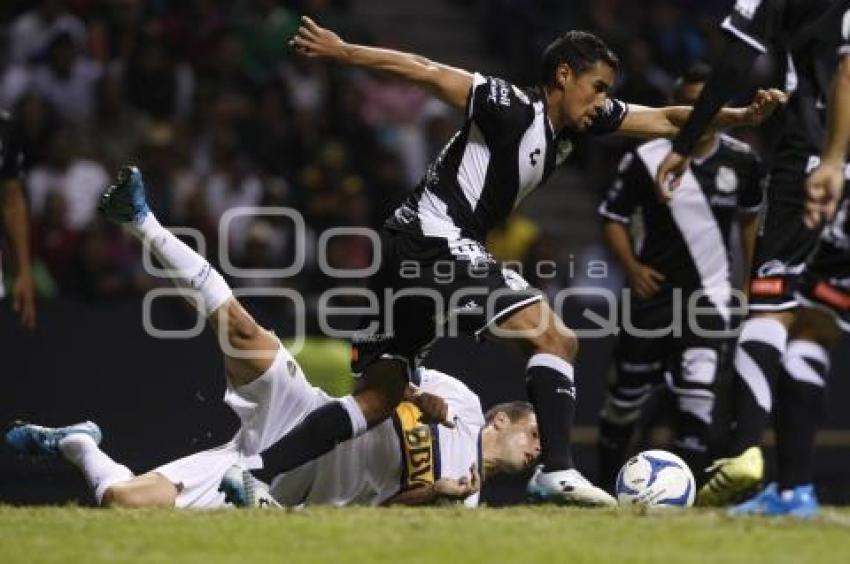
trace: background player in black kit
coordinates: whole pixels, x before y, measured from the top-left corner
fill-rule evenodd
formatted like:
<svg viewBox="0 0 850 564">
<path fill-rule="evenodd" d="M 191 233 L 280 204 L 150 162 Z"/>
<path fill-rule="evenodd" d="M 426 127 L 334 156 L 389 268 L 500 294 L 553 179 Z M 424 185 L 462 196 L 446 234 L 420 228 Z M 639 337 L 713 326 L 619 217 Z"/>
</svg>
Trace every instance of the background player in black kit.
<svg viewBox="0 0 850 564">
<path fill-rule="evenodd" d="M 615 370 L 600 417 L 598 453 L 601 480 L 610 487 L 626 458 L 642 408 L 655 389 L 666 384 L 676 400 L 675 450 L 693 470 L 699 485 L 710 460 L 717 374 L 734 342 L 731 331 L 740 320 L 741 300 L 734 297 L 730 280 L 732 232 L 740 213 L 745 262 L 751 260 L 762 194 L 760 161 L 748 145 L 720 133 L 705 134 L 697 145 L 689 176 L 670 202 L 659 202 L 654 191 L 655 170 L 662 156 L 669 150 L 670 142 L 663 139 L 649 141 L 624 156 L 614 182 L 599 208 L 606 242 L 628 274 L 629 288 L 620 305 L 623 310 L 614 360 Z M 689 106 L 697 99 L 711 68 L 697 62 L 676 84 L 672 102 Z M 640 247 L 636 250 L 629 228 L 632 216 L 639 210 L 641 219 Z M 693 297 L 700 314 L 689 321 L 698 310 L 689 306 Z M 631 327 L 656 333 L 638 335 Z"/>
<path fill-rule="evenodd" d="M 776 398 L 775 421 L 777 435 L 778 483 L 773 483 L 752 500 L 736 508 L 733 513 L 787 514 L 807 517 L 819 511 L 812 484 L 812 458 L 814 437 L 823 405 L 825 381 L 829 368 L 829 351 L 839 335 L 837 323 L 821 302 L 828 296 L 847 309 L 846 291 L 818 285 L 806 274 L 807 263 L 827 272 L 841 270 L 830 242 L 817 247 L 822 232 L 803 223 L 806 176 L 817 166 L 824 145 L 827 101 L 831 80 L 840 58 L 847 59 L 850 40 L 850 0 L 795 0 L 773 1 L 740 0 L 722 26 L 734 37 L 718 69 L 709 81 L 691 117 L 659 169 L 655 184 L 662 195 L 669 195 L 669 180 L 679 175 L 694 144 L 715 111 L 740 88 L 757 56 L 770 50 L 775 60 L 786 67 L 787 87 L 791 95 L 773 157 L 764 223 L 757 244 L 750 287 L 750 316 L 743 326 L 735 356 L 735 369 L 740 381 L 735 407 L 737 422 L 732 439 L 732 458 L 717 461 L 717 472 L 699 494 L 703 502 L 724 503 L 763 479 L 763 458 L 758 447 Z M 841 240 L 842 227 L 838 221 L 825 234 L 833 240 Z M 807 297 L 820 288 L 820 296 Z M 803 293 L 802 305 L 797 292 Z"/>
<path fill-rule="evenodd" d="M 572 369 L 578 346 L 577 339 L 542 298 L 517 274 L 498 265 L 482 245 L 486 232 L 508 216 L 517 202 L 544 181 L 583 135 L 613 133 L 651 137 L 672 136 L 691 110 L 681 106 L 657 109 L 627 105 L 608 97 L 618 65 L 616 57 L 602 41 L 587 32 L 569 32 L 551 44 L 543 54 L 540 87 L 520 88 L 504 81 L 435 63 L 417 55 L 345 43 L 335 34 L 305 17 L 292 45 L 301 54 L 385 72 L 428 89 L 445 102 L 466 112 L 465 124 L 434 161 L 414 193 L 386 222 L 382 235 L 380 272 L 371 281 L 381 304 L 380 319 L 353 342 L 353 372 L 362 374 L 353 397 L 319 408 L 263 455 L 265 474 L 293 469 L 386 419 L 401 399 L 413 364 L 437 334 L 442 321 L 456 322 L 459 330 L 479 336 L 512 333 L 508 339 L 528 358 L 526 373 L 529 397 L 537 414 L 540 428 L 543 466 L 532 479 L 528 489 L 536 499 L 595 505 L 615 503 L 611 496 L 588 482 L 573 466 L 569 443 L 576 397 Z M 757 123 L 781 100 L 774 92 L 762 92 L 750 107 L 723 111 L 716 123 L 719 127 Z M 408 291 L 406 298 L 388 299 L 383 291 Z M 438 279 L 447 265 L 454 272 L 449 282 Z"/>
<path fill-rule="evenodd" d="M 33 329 L 36 321 L 35 292 L 30 253 L 30 232 L 27 208 L 23 184 L 21 179 L 24 155 L 17 126 L 9 113 L 0 110 L 0 208 L 2 208 L 2 219 L 15 261 L 14 278 L 11 291 L 13 309 L 19 314 L 21 322 L 26 328 Z M 0 262 L 0 298 L 4 293 L 2 271 L 4 265 Z"/>
</svg>

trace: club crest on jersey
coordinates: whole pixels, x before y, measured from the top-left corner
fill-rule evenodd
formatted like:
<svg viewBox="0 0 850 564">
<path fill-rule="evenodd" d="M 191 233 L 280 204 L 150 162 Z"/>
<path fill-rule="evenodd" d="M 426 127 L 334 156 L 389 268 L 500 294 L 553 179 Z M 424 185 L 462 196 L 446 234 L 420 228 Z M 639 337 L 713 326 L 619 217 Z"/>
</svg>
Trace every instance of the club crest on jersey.
<svg viewBox="0 0 850 564">
<path fill-rule="evenodd" d="M 736 172 L 732 168 L 725 166 L 719 166 L 715 179 L 715 184 L 718 190 L 722 193 L 728 194 L 736 191 L 738 184 L 738 178 Z"/>
<path fill-rule="evenodd" d="M 561 140 L 557 142 L 555 161 L 556 166 L 560 166 L 568 157 L 572 153 L 574 148 L 573 143 L 569 140 Z"/>
</svg>

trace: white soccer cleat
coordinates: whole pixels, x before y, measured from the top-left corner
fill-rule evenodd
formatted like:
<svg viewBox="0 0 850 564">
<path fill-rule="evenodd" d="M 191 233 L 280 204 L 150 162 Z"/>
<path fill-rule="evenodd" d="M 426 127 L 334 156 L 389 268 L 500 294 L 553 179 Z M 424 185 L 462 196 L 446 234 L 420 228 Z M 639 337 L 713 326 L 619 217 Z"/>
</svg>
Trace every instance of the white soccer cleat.
<svg viewBox="0 0 850 564">
<path fill-rule="evenodd" d="M 225 494 L 225 500 L 240 508 L 258 508 L 281 507 L 279 503 L 272 497 L 266 484 L 253 476 L 249 471 L 238 465 L 233 465 L 226 472 L 220 483 L 219 490 Z"/>
<path fill-rule="evenodd" d="M 616 499 L 600 488 L 596 487 L 575 469 L 548 472 L 544 472 L 542 466 L 538 466 L 527 487 L 527 493 L 530 501 L 538 503 L 555 503 L 565 505 L 600 507 L 617 506 Z"/>
</svg>

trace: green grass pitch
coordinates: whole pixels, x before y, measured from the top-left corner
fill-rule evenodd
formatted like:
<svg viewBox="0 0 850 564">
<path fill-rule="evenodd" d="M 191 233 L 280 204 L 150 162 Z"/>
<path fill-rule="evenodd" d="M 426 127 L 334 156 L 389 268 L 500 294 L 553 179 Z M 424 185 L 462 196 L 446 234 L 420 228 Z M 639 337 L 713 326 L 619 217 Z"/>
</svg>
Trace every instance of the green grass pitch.
<svg viewBox="0 0 850 564">
<path fill-rule="evenodd" d="M 754 519 L 732 520 L 713 510 L 642 515 L 630 511 L 568 509 L 553 507 L 523 507 L 470 510 L 456 507 L 422 508 L 315 508 L 299 511 L 121 511 L 69 507 L 23 508 L 0 507 L 0 563 L 116 563 L 120 562 L 275 563 L 319 562 L 468 563 L 534 562 L 557 563 L 740 563 L 782 562 L 793 563 L 850 563 L 850 510 L 825 509 L 823 517 L 809 522 Z"/>
</svg>

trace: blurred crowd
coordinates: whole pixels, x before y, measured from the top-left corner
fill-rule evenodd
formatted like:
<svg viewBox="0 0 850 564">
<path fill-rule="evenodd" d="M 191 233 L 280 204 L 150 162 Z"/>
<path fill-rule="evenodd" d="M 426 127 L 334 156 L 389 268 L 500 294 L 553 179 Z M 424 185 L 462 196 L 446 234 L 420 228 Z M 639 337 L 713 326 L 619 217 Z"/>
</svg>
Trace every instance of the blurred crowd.
<svg viewBox="0 0 850 564">
<path fill-rule="evenodd" d="M 317 292 L 336 283 L 319 272 L 315 260 L 317 235 L 330 226 L 378 226 L 391 209 L 408 193 L 459 122 L 456 113 L 415 87 L 382 77 L 295 57 L 286 45 L 302 14 L 309 14 L 352 41 L 382 41 L 365 33 L 352 14 L 352 0 L 185 0 L 5 0 L 0 9 L 0 105 L 18 117 L 24 141 L 26 177 L 40 294 L 99 300 L 136 294 L 161 282 L 142 271 L 138 246 L 96 216 L 96 200 L 119 166 L 135 162 L 144 171 L 152 207 L 163 224 L 191 227 L 202 233 L 208 257 L 216 264 L 220 249 L 240 268 L 273 268 L 291 265 L 298 237 L 293 222 L 284 216 L 238 216 L 225 234 L 218 229 L 224 211 L 240 206 L 287 206 L 299 210 L 306 222 L 307 265 L 300 275 L 279 281 L 240 275 L 229 280 L 235 287 L 279 285 Z M 711 59 L 720 43 L 716 22 L 726 3 L 707 0 L 653 1 L 453 0 L 458 9 L 480 11 L 482 41 L 509 79 L 534 83 L 535 62 L 543 45 L 567 28 L 596 30 L 622 54 L 623 72 L 617 95 L 633 102 L 662 105 L 677 73 L 695 59 Z M 337 268 L 359 268 L 370 264 L 370 241 L 360 236 L 339 236 L 327 242 L 327 263 Z M 605 177 L 622 146 L 579 155 L 572 165 L 589 179 Z M 521 256 L 553 245 L 524 233 L 529 244 L 512 245 Z"/>
</svg>

